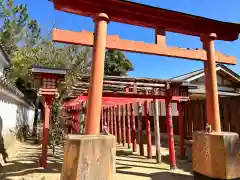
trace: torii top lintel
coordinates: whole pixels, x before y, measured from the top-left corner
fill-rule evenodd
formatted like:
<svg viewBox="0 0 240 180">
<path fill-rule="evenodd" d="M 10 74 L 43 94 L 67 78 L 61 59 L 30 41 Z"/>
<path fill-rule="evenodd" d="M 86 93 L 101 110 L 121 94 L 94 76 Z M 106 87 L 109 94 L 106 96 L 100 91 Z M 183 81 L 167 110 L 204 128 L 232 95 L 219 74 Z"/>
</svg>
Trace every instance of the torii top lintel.
<svg viewBox="0 0 240 180">
<path fill-rule="evenodd" d="M 101 12 L 105 13 L 109 16 L 111 21 L 129 24 L 156 29 L 157 28 L 162 28 L 169 32 L 173 32 L 190 35 L 199 36 L 199 37 L 205 35 L 209 33 L 214 33 L 217 35 L 217 39 L 227 41 L 233 41 L 237 39 L 240 31 L 240 24 L 231 23 L 219 21 L 201 17 L 178 12 L 150 6 L 124 0 L 53 0 L 54 5 L 55 9 L 84 16 L 93 17 L 97 14 Z"/>
</svg>

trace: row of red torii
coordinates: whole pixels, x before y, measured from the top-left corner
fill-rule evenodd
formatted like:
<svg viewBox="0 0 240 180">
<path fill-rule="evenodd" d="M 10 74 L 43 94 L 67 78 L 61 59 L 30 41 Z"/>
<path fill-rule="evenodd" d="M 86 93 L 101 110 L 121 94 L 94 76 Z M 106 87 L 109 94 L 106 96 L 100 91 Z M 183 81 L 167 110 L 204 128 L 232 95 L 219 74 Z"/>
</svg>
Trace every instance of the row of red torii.
<svg viewBox="0 0 240 180">
<path fill-rule="evenodd" d="M 160 112 L 159 102 L 165 102 L 166 112 L 166 123 L 168 134 L 170 161 L 171 168 L 176 168 L 176 163 L 173 133 L 171 106 L 171 102 L 176 102 L 178 107 L 179 115 L 179 119 L 180 151 L 180 156 L 184 158 L 184 144 L 183 125 L 182 102 L 188 101 L 188 87 L 180 82 L 173 82 L 156 79 L 147 79 L 123 77 L 104 77 L 103 88 L 104 88 L 102 100 L 101 121 L 100 128 L 102 132 L 106 127 L 108 132 L 116 137 L 118 144 L 122 143 L 123 146 L 128 145 L 128 149 L 132 147 L 133 152 L 137 152 L 137 140 L 138 138 L 140 156 L 144 156 L 144 146 L 143 125 L 145 121 L 146 127 L 147 157 L 152 159 L 152 151 L 151 128 L 149 114 L 149 106 L 152 101 L 153 105 L 154 125 L 154 130 L 156 150 L 156 159 L 159 164 L 161 162 L 160 141 L 159 110 Z M 72 133 L 79 133 L 80 129 L 80 118 L 79 113 L 85 109 L 88 98 L 86 89 L 89 84 L 86 84 L 87 79 L 85 76 L 85 83 L 83 77 L 80 83 L 72 88 L 72 93 L 76 98 L 66 102 L 62 105 L 67 113 L 72 115 Z M 135 115 L 134 108 L 137 104 L 138 116 Z M 136 131 L 136 122 L 138 126 Z M 115 88 L 122 88 L 120 90 Z M 145 88 L 151 89 L 150 91 Z"/>
</svg>

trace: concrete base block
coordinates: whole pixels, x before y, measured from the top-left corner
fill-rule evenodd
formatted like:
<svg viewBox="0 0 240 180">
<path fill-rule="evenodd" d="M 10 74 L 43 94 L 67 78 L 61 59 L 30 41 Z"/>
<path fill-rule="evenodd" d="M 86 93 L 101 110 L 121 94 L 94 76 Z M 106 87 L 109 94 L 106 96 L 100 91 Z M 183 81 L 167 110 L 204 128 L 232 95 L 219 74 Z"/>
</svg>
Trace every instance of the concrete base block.
<svg viewBox="0 0 240 180">
<path fill-rule="evenodd" d="M 115 136 L 109 135 L 69 135 L 65 146 L 64 155 L 64 163 L 62 169 L 61 176 L 61 180 L 95 180 L 99 179 L 104 180 L 111 180 L 115 178 L 116 169 L 115 165 L 116 151 Z"/>
<path fill-rule="evenodd" d="M 226 132 L 216 133 L 198 132 L 194 132 L 193 137 L 193 143 L 192 147 L 194 179 L 200 180 L 201 179 L 240 179 L 240 170 L 239 137 L 237 133 Z"/>
</svg>

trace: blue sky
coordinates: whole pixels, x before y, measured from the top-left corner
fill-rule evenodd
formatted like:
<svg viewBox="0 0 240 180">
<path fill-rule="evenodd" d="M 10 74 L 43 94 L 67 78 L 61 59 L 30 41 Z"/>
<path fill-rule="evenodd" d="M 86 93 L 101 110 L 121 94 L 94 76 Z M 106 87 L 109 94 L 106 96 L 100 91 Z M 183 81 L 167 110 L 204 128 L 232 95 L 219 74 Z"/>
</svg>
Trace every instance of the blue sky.
<svg viewBox="0 0 240 180">
<path fill-rule="evenodd" d="M 240 13 L 239 9 L 240 5 L 240 0 L 223 1 L 215 0 L 163 0 L 133 0 L 137 2 L 177 11 L 193 14 L 219 20 L 240 23 Z M 203 67 L 203 63 L 195 61 L 164 57 L 131 53 L 125 53 L 134 65 L 135 70 L 128 75 L 133 76 L 142 77 L 169 78 Z M 39 23 L 44 34 L 47 34 L 52 28 L 54 26 L 58 28 L 77 31 L 80 31 L 84 29 L 88 31 L 93 31 L 94 27 L 92 19 L 75 15 L 65 13 L 54 10 L 53 5 L 47 0 L 16 0 L 16 3 L 21 3 L 28 4 L 29 13 L 32 19 L 36 19 Z M 154 42 L 154 31 L 150 29 L 122 24 L 111 22 L 108 27 L 108 34 L 117 34 L 122 38 L 141 41 L 152 43 Z M 188 48 L 201 48 L 202 46 L 199 38 L 171 33 L 167 33 L 167 45 Z M 236 66 L 228 66 L 239 74 L 240 72 L 240 39 L 234 42 L 228 42 L 216 41 L 215 48 L 225 54 L 236 56 L 239 62 Z"/>
</svg>

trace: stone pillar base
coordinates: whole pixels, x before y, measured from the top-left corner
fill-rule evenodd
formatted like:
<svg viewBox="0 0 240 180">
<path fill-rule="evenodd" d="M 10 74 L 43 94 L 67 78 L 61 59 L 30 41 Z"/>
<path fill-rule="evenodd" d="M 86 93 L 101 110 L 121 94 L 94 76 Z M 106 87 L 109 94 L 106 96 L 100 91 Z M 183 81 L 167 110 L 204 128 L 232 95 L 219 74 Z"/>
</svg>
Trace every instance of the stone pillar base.
<svg viewBox="0 0 240 180">
<path fill-rule="evenodd" d="M 116 147 L 115 140 L 115 136 L 109 135 L 69 135 L 65 146 L 64 155 L 64 161 L 61 174 L 61 180 L 94 180 L 98 179 L 107 180 L 111 180 L 115 178 L 116 169 L 115 166 Z"/>
<path fill-rule="evenodd" d="M 193 157 L 193 172 L 195 180 L 213 180 L 236 179 L 240 179 L 240 160 L 239 137 L 237 133 L 225 132 L 216 133 L 198 132 L 194 132 L 193 137 L 192 153 Z"/>
</svg>

